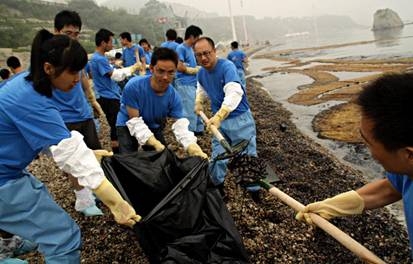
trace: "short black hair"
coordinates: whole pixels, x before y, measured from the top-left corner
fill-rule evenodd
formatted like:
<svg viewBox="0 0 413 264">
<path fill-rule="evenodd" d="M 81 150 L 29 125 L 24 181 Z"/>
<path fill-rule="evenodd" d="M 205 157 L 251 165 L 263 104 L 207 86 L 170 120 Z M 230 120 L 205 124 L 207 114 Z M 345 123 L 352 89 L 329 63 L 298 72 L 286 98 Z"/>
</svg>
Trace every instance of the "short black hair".
<svg viewBox="0 0 413 264">
<path fill-rule="evenodd" d="M 230 46 L 231 44 L 231 48 L 236 49 L 238 49 L 239 45 L 240 44 L 236 41 L 232 41 L 234 42 L 231 42 Z"/>
<path fill-rule="evenodd" d="M 190 38 L 191 36 L 196 37 L 198 37 L 203 34 L 202 30 L 198 26 L 192 25 L 190 25 L 190 26 L 186 28 L 185 35 L 184 39 L 186 40 Z"/>
<path fill-rule="evenodd" d="M 6 62 L 7 66 L 13 69 L 15 69 L 21 67 L 21 64 L 19 59 L 15 56 L 12 56 L 8 57 L 8 58 Z"/>
<path fill-rule="evenodd" d="M 160 48 L 156 48 L 152 55 L 151 60 L 151 65 L 154 66 L 156 65 L 159 60 L 169 60 L 174 62 L 175 66 L 177 66 L 178 62 L 178 57 L 177 53 L 173 50 L 168 48 L 162 47 L 158 47 Z"/>
<path fill-rule="evenodd" d="M 183 41 L 182 37 L 177 37 L 175 41 L 175 42 L 179 44 L 183 43 Z"/>
<path fill-rule="evenodd" d="M 356 102 L 361 108 L 362 115 L 372 121 L 374 125 L 372 131 L 373 137 L 382 144 L 388 151 L 393 151 L 403 147 L 413 146 L 413 124 L 412 120 L 413 112 L 413 73 L 394 73 L 384 75 L 366 86 L 359 95 Z"/>
<path fill-rule="evenodd" d="M 142 45 L 144 43 L 148 44 L 150 47 L 150 45 L 147 39 L 143 38 L 137 43 L 140 45 Z"/>
<path fill-rule="evenodd" d="M 59 32 L 64 26 L 71 25 L 77 27 L 81 30 L 82 24 L 82 22 L 79 14 L 75 11 L 68 10 L 64 10 L 56 14 L 56 15 L 54 19 L 54 26 Z"/>
<path fill-rule="evenodd" d="M 9 78 L 11 73 L 8 69 L 4 68 L 0 69 L 0 77 L 3 79 L 1 80 L 5 80 Z"/>
<path fill-rule="evenodd" d="M 168 29 L 166 32 L 165 37 L 166 35 L 167 40 L 171 40 L 172 41 L 176 40 L 177 36 L 177 34 L 176 30 L 172 29 Z"/>
<path fill-rule="evenodd" d="M 95 38 L 95 43 L 97 47 L 100 46 L 102 41 L 107 42 L 111 39 L 109 38 L 114 36 L 114 33 L 106 29 L 102 28 L 96 33 Z"/>
<path fill-rule="evenodd" d="M 123 32 L 119 35 L 122 39 L 126 39 L 130 42 L 132 41 L 131 34 L 128 32 Z"/>
</svg>

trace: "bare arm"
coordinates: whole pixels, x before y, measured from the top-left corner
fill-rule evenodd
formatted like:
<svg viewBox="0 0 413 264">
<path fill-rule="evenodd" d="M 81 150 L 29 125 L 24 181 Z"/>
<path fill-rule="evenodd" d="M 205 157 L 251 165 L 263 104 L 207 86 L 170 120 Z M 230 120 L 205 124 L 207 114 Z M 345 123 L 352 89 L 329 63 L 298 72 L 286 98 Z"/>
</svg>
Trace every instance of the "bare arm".
<svg viewBox="0 0 413 264">
<path fill-rule="evenodd" d="M 181 61 L 178 62 L 177 70 L 180 72 L 181 72 L 185 73 L 186 69 L 186 68 L 185 64 Z"/>
<path fill-rule="evenodd" d="M 83 90 L 84 90 L 86 97 L 87 98 L 89 98 L 92 91 L 90 86 L 88 78 L 85 76 L 87 76 L 85 70 L 82 70 L 81 78 L 81 82 Z"/>
<path fill-rule="evenodd" d="M 367 184 L 360 188 L 361 189 L 356 190 L 359 195 L 364 199 L 365 210 L 379 208 L 395 202 L 402 198 L 401 194 L 395 189 L 387 178 L 381 179 Z"/>
<path fill-rule="evenodd" d="M 131 119 L 135 117 L 139 117 L 140 115 L 139 110 L 128 106 L 126 106 L 127 111 L 128 113 L 129 119 Z"/>
<path fill-rule="evenodd" d="M 145 75 L 146 71 L 146 66 L 147 62 L 146 61 L 146 57 L 144 56 L 140 57 L 139 52 L 139 48 L 136 48 L 135 50 L 136 62 L 140 62 L 142 65 L 142 67 L 140 71 L 140 75 Z"/>
</svg>

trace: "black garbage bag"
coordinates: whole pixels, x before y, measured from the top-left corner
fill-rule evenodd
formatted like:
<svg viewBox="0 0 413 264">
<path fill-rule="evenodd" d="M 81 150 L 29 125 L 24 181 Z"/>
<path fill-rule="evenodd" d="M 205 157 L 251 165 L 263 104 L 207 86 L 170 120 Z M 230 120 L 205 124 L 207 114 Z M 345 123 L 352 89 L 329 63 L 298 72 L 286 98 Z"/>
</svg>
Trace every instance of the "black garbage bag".
<svg viewBox="0 0 413 264">
<path fill-rule="evenodd" d="M 248 263 L 248 256 L 243 245 L 242 240 L 228 211 L 218 191 L 209 181 L 208 162 L 198 157 L 179 159 L 172 151 L 166 150 L 160 153 L 145 151 L 121 155 L 115 155 L 110 158 L 104 158 L 102 165 L 106 175 L 118 189 L 124 198 L 129 201 L 139 215 L 144 218 L 133 227 L 138 237 L 140 244 L 152 263 Z"/>
</svg>

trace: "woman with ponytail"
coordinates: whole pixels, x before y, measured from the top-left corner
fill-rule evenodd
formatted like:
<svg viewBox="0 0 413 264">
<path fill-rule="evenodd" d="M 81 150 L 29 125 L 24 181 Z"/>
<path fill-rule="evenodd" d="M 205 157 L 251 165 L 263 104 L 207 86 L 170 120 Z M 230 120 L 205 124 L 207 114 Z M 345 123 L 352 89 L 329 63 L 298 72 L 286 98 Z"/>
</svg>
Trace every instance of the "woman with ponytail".
<svg viewBox="0 0 413 264">
<path fill-rule="evenodd" d="M 85 144 L 80 133 L 76 131 L 68 131 L 58 110 L 54 105 L 51 99 L 53 89 L 69 92 L 79 80 L 80 72 L 87 63 L 87 54 L 79 43 L 65 35 L 54 35 L 46 30 L 40 30 L 33 40 L 31 53 L 30 70 L 7 83 L 0 91 L 0 215 L 0 229 L 38 243 L 38 250 L 44 255 L 46 264 L 80 263 L 81 234 L 79 228 L 72 218 L 55 202 L 43 184 L 25 169 L 36 156 L 42 151 L 51 155 L 61 169 L 77 178 L 80 185 L 91 189 L 95 194 L 111 211 L 118 223 L 130 226 L 134 225 L 140 218 L 133 209 L 120 195 L 106 178 L 93 152 Z"/>
</svg>

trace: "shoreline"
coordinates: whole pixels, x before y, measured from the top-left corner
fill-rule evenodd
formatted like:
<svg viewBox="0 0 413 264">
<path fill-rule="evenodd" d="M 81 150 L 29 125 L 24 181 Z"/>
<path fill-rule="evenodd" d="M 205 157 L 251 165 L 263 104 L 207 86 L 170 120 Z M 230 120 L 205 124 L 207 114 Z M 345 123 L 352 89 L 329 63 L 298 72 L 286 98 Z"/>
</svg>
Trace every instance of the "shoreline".
<svg viewBox="0 0 413 264">
<path fill-rule="evenodd" d="M 292 120 L 300 131 L 311 138 L 315 142 L 319 144 L 344 164 L 360 172 L 367 181 L 371 181 L 383 175 L 383 168 L 373 160 L 359 135 L 358 126 L 360 120 L 358 107 L 351 102 L 365 84 L 379 77 L 382 73 L 391 72 L 407 72 L 413 68 L 413 58 L 379 60 L 366 58 L 362 61 L 358 60 L 333 59 L 302 62 L 297 58 L 288 60 L 283 57 L 273 57 L 274 53 L 279 55 L 284 52 L 274 51 L 270 56 L 268 52 L 251 54 L 251 59 L 268 60 L 283 64 L 272 67 L 266 66 L 258 72 L 251 72 L 249 76 L 258 82 L 272 99 L 282 104 L 288 111 L 292 112 Z M 314 80 L 310 83 L 298 85 L 295 92 L 280 96 L 281 92 L 274 96 L 270 92 L 277 87 L 271 87 L 271 84 L 264 85 L 258 78 L 264 80 L 275 73 L 288 74 L 300 74 Z M 399 223 L 406 227 L 402 202 L 401 201 L 386 207 L 398 219 Z M 333 74 L 338 71 L 349 72 L 364 72 L 369 75 L 341 80 Z M 357 42 L 347 44 L 333 45 L 304 49 L 308 50 L 357 45 L 364 42 Z M 297 110 L 299 106 L 312 107 L 313 111 Z M 303 126 L 303 118 L 296 115 L 314 115 L 305 119 L 305 123 L 312 122 Z M 281 100 L 276 100 L 278 95 Z"/>
</svg>

